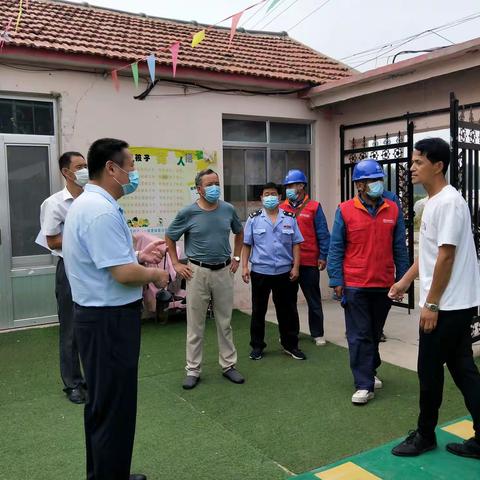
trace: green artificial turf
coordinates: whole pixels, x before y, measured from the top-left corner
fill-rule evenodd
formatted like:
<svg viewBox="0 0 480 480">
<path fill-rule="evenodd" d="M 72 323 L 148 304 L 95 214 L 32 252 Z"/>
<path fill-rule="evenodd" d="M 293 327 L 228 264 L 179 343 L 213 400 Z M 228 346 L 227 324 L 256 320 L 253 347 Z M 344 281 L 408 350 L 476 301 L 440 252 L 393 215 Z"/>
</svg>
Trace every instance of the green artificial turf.
<svg viewBox="0 0 480 480">
<path fill-rule="evenodd" d="M 148 321 L 143 324 L 137 430 L 132 470 L 148 474 L 149 480 L 237 480 L 286 479 L 292 474 L 306 472 L 380 445 L 402 436 L 415 426 L 418 398 L 416 373 L 384 363 L 379 372 L 385 385 L 374 401 L 363 407 L 353 407 L 350 400 L 353 388 L 346 350 L 331 344 L 319 349 L 305 335 L 301 339 L 301 347 L 308 356 L 307 362 L 295 361 L 280 352 L 276 325 L 267 325 L 267 350 L 264 358 L 257 362 L 249 360 L 249 316 L 235 311 L 233 322 L 235 341 L 239 354 L 238 368 L 247 378 L 245 385 L 234 385 L 222 377 L 218 364 L 215 327 L 210 319 L 207 324 L 202 382 L 193 391 L 185 391 L 180 387 L 184 376 L 185 324 L 179 321 L 163 326 Z M 0 480 L 85 479 L 82 409 L 65 400 L 58 372 L 58 331 L 56 327 L 0 334 Z M 444 422 L 467 414 L 461 396 L 448 377 L 440 421 Z"/>
</svg>

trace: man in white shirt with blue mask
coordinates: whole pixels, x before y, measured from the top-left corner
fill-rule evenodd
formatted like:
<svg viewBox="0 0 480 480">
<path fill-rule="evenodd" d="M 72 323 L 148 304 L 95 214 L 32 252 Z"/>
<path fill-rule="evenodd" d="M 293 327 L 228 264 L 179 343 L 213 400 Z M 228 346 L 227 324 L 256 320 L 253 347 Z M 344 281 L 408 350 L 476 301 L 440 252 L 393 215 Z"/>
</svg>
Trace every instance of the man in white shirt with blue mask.
<svg viewBox="0 0 480 480">
<path fill-rule="evenodd" d="M 64 391 L 70 401 L 77 404 L 85 403 L 86 395 L 85 383 L 80 367 L 79 356 L 73 329 L 73 306 L 70 285 L 65 272 L 62 249 L 63 241 L 63 228 L 67 213 L 74 200 L 83 192 L 83 188 L 88 181 L 88 175 L 87 162 L 81 153 L 70 151 L 62 154 L 59 159 L 59 168 L 66 184 L 62 190 L 52 195 L 43 202 L 40 209 L 40 216 L 41 230 L 35 242 L 48 249 L 57 259 L 55 289 L 59 325 L 60 374 L 64 385 Z"/>
<path fill-rule="evenodd" d="M 168 273 L 161 269 L 143 267 L 141 263 L 158 263 L 163 257 L 158 248 L 162 240 L 153 242 L 140 252 L 134 252 L 132 236 L 117 200 L 123 196 L 135 192 L 140 180 L 127 143 L 121 140 L 106 138 L 95 141 L 88 152 L 90 182 L 85 186 L 84 192 L 73 204 L 66 219 L 64 231 L 64 255 L 67 274 L 71 285 L 74 308 L 74 327 L 88 390 L 88 398 L 84 414 L 87 457 L 87 478 L 107 480 L 146 480 L 144 474 L 131 475 L 130 470 L 136 422 L 138 365 L 140 346 L 140 325 L 142 301 L 142 285 L 152 282 L 160 289 L 168 284 Z"/>
</svg>

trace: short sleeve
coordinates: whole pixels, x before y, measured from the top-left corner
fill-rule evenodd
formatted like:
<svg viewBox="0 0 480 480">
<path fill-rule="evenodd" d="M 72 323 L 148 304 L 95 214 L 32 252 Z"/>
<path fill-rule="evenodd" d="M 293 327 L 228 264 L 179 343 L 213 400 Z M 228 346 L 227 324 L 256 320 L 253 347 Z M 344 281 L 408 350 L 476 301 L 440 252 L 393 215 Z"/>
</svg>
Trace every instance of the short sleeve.
<svg viewBox="0 0 480 480">
<path fill-rule="evenodd" d="M 253 224 L 253 219 L 250 217 L 248 217 L 244 230 L 244 236 L 243 243 L 250 246 L 253 244 L 253 228 L 252 230 Z"/>
<path fill-rule="evenodd" d="M 461 240 L 463 229 L 463 221 L 464 215 L 460 204 L 456 201 L 448 201 L 438 209 L 437 232 L 437 246 L 439 247 L 443 245 L 451 245 L 458 246 Z"/>
<path fill-rule="evenodd" d="M 65 220 L 59 211 L 58 206 L 55 202 L 46 200 L 43 205 L 42 203 L 41 210 L 41 231 L 43 235 L 48 236 L 54 236 L 60 234 L 62 231 L 62 227 L 61 227 Z"/>
<path fill-rule="evenodd" d="M 174 241 L 178 241 L 183 234 L 188 230 L 188 216 L 185 208 L 178 213 L 167 229 L 166 234 L 170 239 Z"/>
<path fill-rule="evenodd" d="M 110 213 L 105 213 L 95 218 L 89 225 L 86 230 L 84 239 L 84 244 L 93 262 L 98 269 L 106 268 L 133 263 L 132 254 L 131 243 L 127 237 L 121 218 L 117 215 Z"/>
<path fill-rule="evenodd" d="M 243 228 L 242 224 L 236 211 L 234 207 L 232 207 L 233 212 L 232 213 L 231 229 L 234 234 L 237 234 L 241 232 Z"/>
<path fill-rule="evenodd" d="M 304 242 L 304 239 L 301 233 L 296 220 L 297 219 L 293 219 L 293 223 L 294 235 L 293 242 L 294 244 L 298 244 Z"/>
</svg>

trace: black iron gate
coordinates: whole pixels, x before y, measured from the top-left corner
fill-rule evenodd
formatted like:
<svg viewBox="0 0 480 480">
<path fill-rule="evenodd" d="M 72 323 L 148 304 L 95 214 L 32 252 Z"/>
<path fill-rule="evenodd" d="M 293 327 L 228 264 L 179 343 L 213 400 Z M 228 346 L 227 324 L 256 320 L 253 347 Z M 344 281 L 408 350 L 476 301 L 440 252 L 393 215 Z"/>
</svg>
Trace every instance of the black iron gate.
<svg viewBox="0 0 480 480">
<path fill-rule="evenodd" d="M 460 191 L 468 204 L 471 213 L 472 231 L 474 238 L 478 256 L 480 257 L 480 229 L 479 220 L 480 206 L 479 202 L 480 188 L 480 172 L 479 163 L 480 141 L 480 113 L 477 112 L 479 120 L 475 120 L 475 116 L 473 106 L 460 106 L 458 100 L 452 92 L 450 98 L 451 108 L 451 144 L 450 183 Z"/>
<path fill-rule="evenodd" d="M 355 190 L 352 178 L 353 169 L 356 163 L 365 158 L 373 158 L 381 164 L 385 172 L 385 188 L 395 193 L 398 197 L 401 205 L 406 227 L 407 243 L 410 265 L 414 260 L 414 234 L 413 187 L 409 168 L 413 149 L 413 138 L 414 126 L 412 121 L 407 116 L 404 130 L 388 129 L 386 125 L 392 121 L 380 121 L 344 126 L 340 126 L 341 157 L 341 200 L 344 201 L 354 197 Z M 412 284 L 405 302 L 395 302 L 395 305 L 410 309 L 414 309 L 414 288 Z M 379 132 L 368 136 L 355 136 L 355 131 L 361 131 L 368 127 L 369 131 Z"/>
</svg>

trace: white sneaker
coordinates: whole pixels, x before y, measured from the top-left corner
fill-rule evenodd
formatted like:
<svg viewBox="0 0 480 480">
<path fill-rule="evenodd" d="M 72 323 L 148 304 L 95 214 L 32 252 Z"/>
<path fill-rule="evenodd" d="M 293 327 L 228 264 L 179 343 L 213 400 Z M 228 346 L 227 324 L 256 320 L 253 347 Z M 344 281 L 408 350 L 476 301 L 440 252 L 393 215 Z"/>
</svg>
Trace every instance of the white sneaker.
<svg viewBox="0 0 480 480">
<path fill-rule="evenodd" d="M 375 390 L 383 388 L 383 383 L 376 375 L 374 378 L 374 388 Z"/>
<path fill-rule="evenodd" d="M 374 396 L 374 392 L 370 392 L 367 390 L 358 390 L 353 394 L 352 399 L 352 403 L 357 404 L 366 404 L 368 401 L 373 399 L 375 395 Z"/>
<path fill-rule="evenodd" d="M 316 346 L 325 346 L 327 343 L 324 337 L 325 336 L 320 336 L 322 337 L 315 337 L 314 339 Z"/>
</svg>

